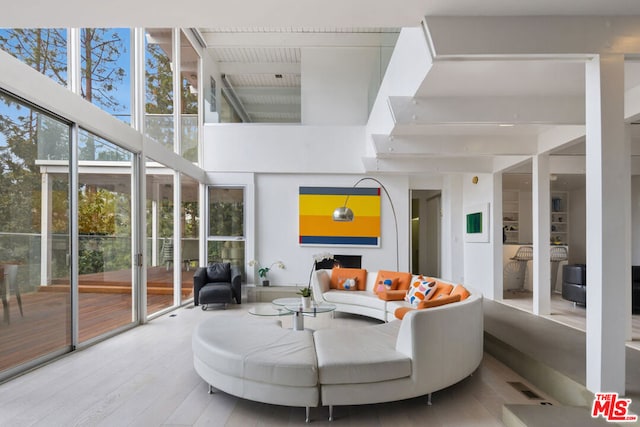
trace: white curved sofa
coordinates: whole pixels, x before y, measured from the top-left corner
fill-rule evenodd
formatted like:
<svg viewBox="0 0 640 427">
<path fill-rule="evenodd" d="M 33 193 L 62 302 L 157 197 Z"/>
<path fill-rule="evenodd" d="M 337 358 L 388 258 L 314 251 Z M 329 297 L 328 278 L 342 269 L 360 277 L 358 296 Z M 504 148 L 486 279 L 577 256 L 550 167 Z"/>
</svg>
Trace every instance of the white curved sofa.
<svg viewBox="0 0 640 427">
<path fill-rule="evenodd" d="M 406 308 L 412 308 L 411 304 L 403 300 L 390 301 L 386 301 L 378 297 L 374 290 L 378 273 L 378 271 L 368 272 L 366 278 L 366 290 L 353 290 L 347 291 L 329 288 L 329 283 L 333 270 L 327 269 L 314 272 L 311 284 L 313 291 L 313 297 L 318 304 L 324 302 L 336 305 L 336 311 L 366 316 L 388 322 L 396 319 L 395 314 L 396 309 L 403 307 Z M 456 285 L 453 283 L 438 279 L 438 282 Z M 417 276 L 413 276 L 411 281 L 416 280 Z M 327 276 L 323 281 L 323 275 Z"/>
<path fill-rule="evenodd" d="M 201 323 L 193 333 L 194 366 L 199 375 L 212 386 L 233 395 L 261 402 L 291 406 L 306 407 L 308 422 L 310 406 L 329 405 L 329 416 L 331 420 L 333 406 L 365 404 L 400 400 L 428 394 L 454 384 L 471 374 L 481 363 L 483 352 L 483 328 L 482 295 L 470 289 L 471 295 L 463 301 L 423 310 L 412 310 L 406 313 L 403 319 L 360 328 L 350 328 L 295 331 L 281 328 L 280 322 L 248 315 L 211 319 Z M 354 295 L 353 291 L 342 291 Z"/>
</svg>

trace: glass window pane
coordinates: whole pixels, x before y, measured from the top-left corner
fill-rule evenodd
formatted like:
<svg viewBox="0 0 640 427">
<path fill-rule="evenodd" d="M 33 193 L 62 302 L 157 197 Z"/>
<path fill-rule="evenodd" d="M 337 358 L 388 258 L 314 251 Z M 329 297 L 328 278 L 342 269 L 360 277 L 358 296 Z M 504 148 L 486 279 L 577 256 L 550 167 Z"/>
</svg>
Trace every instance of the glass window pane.
<svg viewBox="0 0 640 427">
<path fill-rule="evenodd" d="M 242 277 L 246 277 L 245 272 L 245 242 L 236 240 L 232 241 L 208 241 L 208 262 L 228 262 L 239 268 L 242 273 Z"/>
<path fill-rule="evenodd" d="M 244 236 L 244 190 L 239 188 L 212 187 L 209 190 L 209 236 Z"/>
<path fill-rule="evenodd" d="M 81 60 L 81 93 L 84 98 L 110 114 L 115 116 L 127 123 L 131 122 L 131 81 L 130 77 L 131 59 L 129 51 L 131 30 L 127 29 L 99 28 L 83 28 L 81 32 L 81 46 L 80 50 Z"/>
<path fill-rule="evenodd" d="M 183 299 L 192 295 L 193 285 L 193 270 L 199 266 L 199 250 L 200 246 L 199 233 L 200 220 L 199 215 L 199 203 L 198 199 L 199 191 L 199 182 L 183 174 L 181 176 L 181 219 L 182 241 L 182 282 L 181 286 Z"/>
<path fill-rule="evenodd" d="M 173 91 L 173 75 L 171 63 L 172 51 L 172 29 L 146 29 L 145 66 L 145 134 L 150 138 L 165 146 L 173 151 L 174 144 Z"/>
<path fill-rule="evenodd" d="M 0 94 L 0 293 L 3 297 L 3 316 L 0 331 L 0 380 L 3 371 L 55 351 L 70 349 L 71 344 L 69 258 L 69 167 L 68 162 L 70 137 L 69 126 L 20 103 L 8 96 Z M 55 161 L 51 161 L 39 153 L 57 153 Z"/>
<path fill-rule="evenodd" d="M 63 86 L 67 86 L 67 31 L 63 29 L 0 29 L 0 48 Z"/>
<path fill-rule="evenodd" d="M 198 75 L 200 64 L 200 60 L 199 56 L 182 31 L 181 33 L 181 97 L 180 102 L 181 108 L 180 112 L 181 116 L 181 144 L 182 156 L 189 161 L 196 163 L 198 162 L 198 112 L 199 108 L 198 89 Z"/>
<path fill-rule="evenodd" d="M 173 272 L 174 264 L 173 225 L 174 171 L 150 159 L 146 159 L 146 191 L 147 199 L 146 204 L 147 232 L 147 316 L 175 305 L 174 294 Z"/>
</svg>

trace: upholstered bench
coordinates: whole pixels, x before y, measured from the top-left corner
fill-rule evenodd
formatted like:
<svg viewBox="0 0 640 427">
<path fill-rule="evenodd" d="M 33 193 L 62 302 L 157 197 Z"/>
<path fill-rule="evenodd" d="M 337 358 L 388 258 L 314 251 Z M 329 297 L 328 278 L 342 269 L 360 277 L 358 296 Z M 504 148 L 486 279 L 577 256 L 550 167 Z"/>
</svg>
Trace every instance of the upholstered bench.
<svg viewBox="0 0 640 427">
<path fill-rule="evenodd" d="M 355 405 L 393 401 L 428 395 L 434 392 L 454 384 L 471 374 L 481 362 L 483 353 L 483 326 L 482 295 L 472 290 L 464 300 L 424 309 L 409 309 L 403 312 L 402 318 L 381 324 L 356 328 L 344 328 L 296 331 L 282 328 L 280 322 L 249 316 L 217 316 L 201 323 L 193 333 L 194 366 L 197 373 L 213 387 L 239 397 L 261 402 L 289 406 L 306 407 L 307 422 L 311 406 L 329 405 L 329 418 L 333 419 L 333 406 L 338 405 Z"/>
<path fill-rule="evenodd" d="M 239 397 L 266 403 L 290 406 L 306 407 L 308 420 L 310 407 L 319 405 L 319 390 L 316 353 L 312 334 L 310 330 L 298 331 L 282 328 L 280 322 L 247 315 L 243 316 L 221 316 L 209 319 L 199 324 L 193 333 L 192 342 L 195 370 L 210 386 Z"/>
</svg>

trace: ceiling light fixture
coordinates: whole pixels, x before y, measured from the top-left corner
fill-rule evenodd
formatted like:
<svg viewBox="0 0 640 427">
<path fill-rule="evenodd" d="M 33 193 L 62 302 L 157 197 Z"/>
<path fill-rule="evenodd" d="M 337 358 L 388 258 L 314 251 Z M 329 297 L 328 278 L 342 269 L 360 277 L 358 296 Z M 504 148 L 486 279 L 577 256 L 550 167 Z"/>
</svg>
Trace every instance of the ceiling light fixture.
<svg viewBox="0 0 640 427">
<path fill-rule="evenodd" d="M 512 127 L 516 125 L 512 124 L 506 123 L 502 123 L 497 125 L 500 127 Z"/>
</svg>

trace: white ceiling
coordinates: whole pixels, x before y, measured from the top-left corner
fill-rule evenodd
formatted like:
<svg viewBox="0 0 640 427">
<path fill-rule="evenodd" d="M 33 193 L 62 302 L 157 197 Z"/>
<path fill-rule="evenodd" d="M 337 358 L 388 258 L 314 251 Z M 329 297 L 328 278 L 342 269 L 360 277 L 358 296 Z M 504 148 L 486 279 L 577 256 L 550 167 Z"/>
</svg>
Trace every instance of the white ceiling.
<svg viewBox="0 0 640 427">
<path fill-rule="evenodd" d="M 187 4 L 171 0 L 115 0 L 88 3 L 84 0 L 60 0 L 53 2 L 44 2 L 40 0 L 25 0 L 5 4 L 0 15 L 0 27 L 98 26 L 117 27 L 185 27 L 214 28 L 279 28 L 284 27 L 303 28 L 383 28 L 417 26 L 425 15 L 434 16 L 464 16 L 571 15 L 627 15 L 640 13 L 640 3 L 636 0 L 483 0 L 405 0 L 401 2 L 385 0 L 236 0 L 232 1 L 208 0 L 192 0 Z"/>
</svg>

